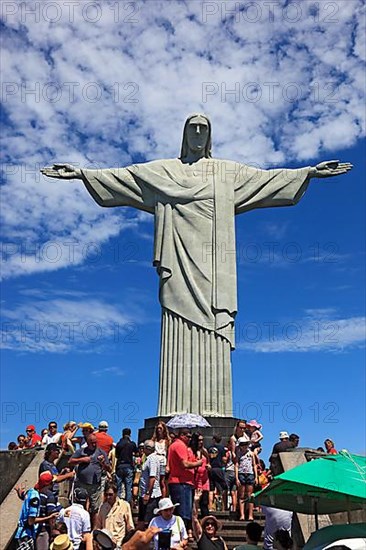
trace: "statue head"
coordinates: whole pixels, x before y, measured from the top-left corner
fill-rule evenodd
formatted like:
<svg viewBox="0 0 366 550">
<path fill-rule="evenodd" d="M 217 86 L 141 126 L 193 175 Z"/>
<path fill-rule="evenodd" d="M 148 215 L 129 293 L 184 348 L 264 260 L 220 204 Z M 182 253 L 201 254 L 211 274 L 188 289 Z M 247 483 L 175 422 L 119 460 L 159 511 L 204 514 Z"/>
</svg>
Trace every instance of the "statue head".
<svg viewBox="0 0 366 550">
<path fill-rule="evenodd" d="M 204 157 L 211 158 L 211 149 L 212 145 L 211 136 L 211 124 L 209 119 L 205 114 L 195 113 L 188 117 L 185 123 L 180 157 L 182 159 L 186 158 L 189 151 L 197 152 L 204 149 Z"/>
</svg>

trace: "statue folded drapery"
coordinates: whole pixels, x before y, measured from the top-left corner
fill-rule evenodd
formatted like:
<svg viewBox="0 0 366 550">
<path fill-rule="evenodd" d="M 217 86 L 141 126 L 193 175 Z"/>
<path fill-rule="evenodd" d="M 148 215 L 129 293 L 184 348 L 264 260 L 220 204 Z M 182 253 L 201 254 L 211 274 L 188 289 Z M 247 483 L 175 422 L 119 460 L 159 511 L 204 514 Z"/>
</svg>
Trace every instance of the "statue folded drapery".
<svg viewBox="0 0 366 550">
<path fill-rule="evenodd" d="M 262 170 L 230 161 L 203 158 L 191 165 L 179 159 L 160 160 L 118 169 L 94 170 L 82 170 L 83 181 L 93 198 L 102 206 L 131 206 L 153 214 L 155 218 L 154 263 L 160 278 L 160 302 L 163 310 L 162 323 L 159 402 L 158 415 L 167 415 L 188 411 L 207 415 L 232 416 L 232 401 L 230 351 L 234 348 L 234 321 L 237 310 L 237 294 L 234 215 L 257 208 L 292 205 L 298 202 L 307 188 L 309 168 L 294 170 Z"/>
</svg>

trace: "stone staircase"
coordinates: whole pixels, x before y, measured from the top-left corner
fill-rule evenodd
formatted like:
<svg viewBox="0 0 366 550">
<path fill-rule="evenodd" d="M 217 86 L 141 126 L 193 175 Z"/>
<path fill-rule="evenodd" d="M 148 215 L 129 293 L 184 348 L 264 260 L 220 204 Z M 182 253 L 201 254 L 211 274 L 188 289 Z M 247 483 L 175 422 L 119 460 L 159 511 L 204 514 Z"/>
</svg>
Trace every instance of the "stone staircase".
<svg viewBox="0 0 366 550">
<path fill-rule="evenodd" d="M 245 528 L 249 521 L 241 521 L 234 519 L 237 515 L 229 512 L 216 511 L 211 513 L 222 523 L 222 528 L 219 532 L 220 535 L 224 540 L 227 546 L 228 550 L 233 550 L 235 547 L 246 543 L 246 535 Z M 255 521 L 259 523 L 264 529 L 264 515 L 255 512 L 254 515 Z M 189 543 L 188 548 L 195 550 L 197 549 L 197 543 Z M 135 524 L 137 523 L 137 513 L 134 509 L 133 513 Z M 263 535 L 262 540 L 258 545 L 258 549 L 263 547 Z"/>
</svg>

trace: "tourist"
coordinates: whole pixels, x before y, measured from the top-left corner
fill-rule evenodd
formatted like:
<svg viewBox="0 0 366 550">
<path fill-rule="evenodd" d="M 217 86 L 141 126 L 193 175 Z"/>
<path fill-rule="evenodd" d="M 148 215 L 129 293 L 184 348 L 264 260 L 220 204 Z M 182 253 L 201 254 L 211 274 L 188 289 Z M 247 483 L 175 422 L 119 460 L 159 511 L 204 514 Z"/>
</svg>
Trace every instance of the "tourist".
<svg viewBox="0 0 366 550">
<path fill-rule="evenodd" d="M 214 506 L 214 498 L 218 502 L 222 502 L 227 489 L 224 471 L 225 470 L 226 454 L 226 448 L 221 444 L 222 438 L 220 434 L 214 434 L 212 438 L 212 443 L 208 448 L 208 452 L 210 464 L 209 476 L 210 480 L 209 506 L 209 510 L 213 512 Z M 217 505 L 217 509 L 221 508 Z"/>
<path fill-rule="evenodd" d="M 40 435 L 36 433 L 36 430 L 34 425 L 28 425 L 26 428 L 26 434 L 27 434 L 25 446 L 27 448 L 33 448 L 41 445 L 42 439 Z"/>
<path fill-rule="evenodd" d="M 324 442 L 325 447 L 327 455 L 328 454 L 333 454 L 331 455 L 338 454 L 336 448 L 335 450 L 335 445 L 333 441 L 330 439 L 326 439 Z"/>
<path fill-rule="evenodd" d="M 262 526 L 256 522 L 252 521 L 247 524 L 246 529 L 246 544 L 241 545 L 237 546 L 234 550 L 257 550 L 258 544 L 260 541 L 262 533 Z"/>
<path fill-rule="evenodd" d="M 116 477 L 118 492 L 118 496 L 122 498 L 122 487 L 124 487 L 124 497 L 127 502 L 131 503 L 132 495 L 132 489 L 134 474 L 134 457 L 137 453 L 138 450 L 135 442 L 131 440 L 131 428 L 124 428 L 122 432 L 122 437 L 117 444 L 115 449 L 116 457 Z"/>
<path fill-rule="evenodd" d="M 110 465 L 109 460 L 105 452 L 97 447 L 96 435 L 92 434 L 87 437 L 87 446 L 76 451 L 69 460 L 70 466 L 77 466 L 76 481 L 75 486 L 83 488 L 87 491 L 90 501 L 90 513 L 93 522 L 96 514 L 99 508 L 101 499 L 101 479 L 103 471 L 110 471 Z"/>
<path fill-rule="evenodd" d="M 12 441 L 13 442 L 9 442 L 8 445 L 7 449 L 10 451 L 13 451 L 18 450 L 18 446 L 16 442 Z"/>
<path fill-rule="evenodd" d="M 194 506 L 193 517 L 193 529 L 194 537 L 197 542 L 197 546 L 198 550 L 227 550 L 226 544 L 222 538 L 217 533 L 221 527 L 220 522 L 212 515 L 205 516 L 200 522 L 198 519 L 197 510 Z"/>
<path fill-rule="evenodd" d="M 249 438 L 245 432 L 246 428 L 246 420 L 239 420 L 236 424 L 233 435 L 230 437 L 229 444 L 229 448 L 231 451 L 233 455 L 233 457 L 235 457 L 236 449 L 238 445 L 238 439 L 243 437 L 247 439 L 249 442 Z"/>
<path fill-rule="evenodd" d="M 255 444 L 260 442 L 263 438 L 263 434 L 261 432 L 262 425 L 257 422 L 255 419 L 251 420 L 246 423 L 248 436 L 250 439 L 251 443 Z"/>
<path fill-rule="evenodd" d="M 44 458 L 39 467 L 39 475 L 43 472 L 50 471 L 54 477 L 53 489 L 52 489 L 56 499 L 58 499 L 59 489 L 59 483 L 68 479 L 72 479 L 76 473 L 65 467 L 60 473 L 55 463 L 58 459 L 60 455 L 61 450 L 59 446 L 55 443 L 50 443 L 46 448 Z"/>
<path fill-rule="evenodd" d="M 225 473 L 224 471 L 226 485 L 226 489 L 225 496 L 226 494 L 225 505 L 225 509 L 235 513 L 237 508 L 237 491 L 235 470 L 235 466 L 236 454 L 233 455 L 233 453 L 229 447 L 226 454 Z M 230 493 L 231 499 L 231 506 L 229 506 L 229 501 L 228 499 Z M 228 444 L 230 447 L 230 440 Z"/>
<path fill-rule="evenodd" d="M 143 463 L 145 459 L 144 448 L 144 443 L 140 443 L 138 447 L 138 452 L 136 456 L 134 456 L 134 474 L 132 494 L 133 503 L 133 507 L 138 508 L 139 483 L 141 478 L 141 472 Z"/>
<path fill-rule="evenodd" d="M 236 475 L 236 481 L 238 488 L 238 492 L 240 520 L 245 520 L 245 499 L 249 499 L 253 491 L 254 486 L 258 481 L 256 463 L 253 452 L 249 449 L 250 442 L 243 438 L 239 438 L 238 443 L 238 447 L 236 453 L 235 471 Z M 248 520 L 253 521 L 253 514 L 254 504 L 250 502 L 247 503 L 248 513 Z"/>
<path fill-rule="evenodd" d="M 279 435 L 280 441 L 276 443 L 273 447 L 271 455 L 269 460 L 270 462 L 270 468 L 273 475 L 277 475 L 283 472 L 281 463 L 278 455 L 282 452 L 286 452 L 289 449 L 293 449 L 293 444 L 289 440 L 289 436 L 287 431 L 281 431 Z"/>
<path fill-rule="evenodd" d="M 174 503 L 180 503 L 178 514 L 184 519 L 187 529 L 191 531 L 191 525 L 193 498 L 194 481 L 195 469 L 202 465 L 203 459 L 196 460 L 192 450 L 190 449 L 189 444 L 192 434 L 188 428 L 179 429 L 179 435 L 169 448 L 168 460 L 169 470 L 169 490 L 171 498 Z"/>
<path fill-rule="evenodd" d="M 55 421 L 51 421 L 48 425 L 47 435 L 46 433 L 42 438 L 42 446 L 46 446 L 51 443 L 55 443 L 57 444 L 60 442 L 62 434 L 61 432 L 58 432 L 58 426 L 56 422 Z"/>
<path fill-rule="evenodd" d="M 197 461 L 198 460 L 202 460 L 202 465 L 195 469 L 194 482 L 194 486 L 195 492 L 194 499 L 197 499 L 197 505 L 200 509 L 202 517 L 209 515 L 208 502 L 209 504 L 209 491 L 210 487 L 209 476 L 209 468 L 210 468 L 208 452 L 204 446 L 204 439 L 202 433 L 197 432 L 192 435 L 190 446 Z"/>
<path fill-rule="evenodd" d="M 17 438 L 17 450 L 21 450 L 25 448 L 26 448 L 26 436 L 23 434 L 19 434 Z"/>
<path fill-rule="evenodd" d="M 103 420 L 98 424 L 98 430 L 94 434 L 96 438 L 97 442 L 97 447 L 105 452 L 109 459 L 111 451 L 113 448 L 113 443 L 114 445 L 113 437 L 107 433 L 109 426 L 107 421 Z M 101 480 L 101 493 L 105 492 L 104 491 L 105 485 L 107 481 L 107 477 L 108 475 L 106 470 L 103 470 Z"/>
<path fill-rule="evenodd" d="M 75 452 L 75 448 L 73 442 L 76 433 L 79 428 L 75 421 L 70 421 L 63 425 L 63 429 L 64 431 L 60 439 L 60 443 L 62 448 L 63 455 L 69 456 Z"/>
<path fill-rule="evenodd" d="M 161 492 L 163 497 L 167 497 L 166 471 L 167 463 L 167 457 L 168 451 L 170 444 L 170 439 L 166 425 L 164 422 L 161 421 L 156 424 L 152 438 L 155 443 L 155 451 L 160 460 L 161 464 L 160 479 Z"/>
<path fill-rule="evenodd" d="M 36 541 L 36 550 L 48 550 L 49 546 L 51 533 L 56 517 L 61 510 L 61 505 L 57 503 L 57 499 L 53 491 L 53 485 L 54 477 L 50 471 L 45 471 L 40 474 L 38 482 L 35 486 L 39 493 L 40 499 L 39 518 L 43 518 L 43 521 L 38 525 Z"/>
<path fill-rule="evenodd" d="M 292 443 L 293 447 L 293 448 L 297 448 L 299 444 L 300 438 L 301 437 L 294 433 L 291 433 L 289 437 L 289 441 Z"/>
<path fill-rule="evenodd" d="M 98 430 L 94 434 L 97 440 L 97 444 L 98 448 L 102 449 L 108 456 L 113 447 L 114 442 L 112 437 L 107 433 L 109 426 L 107 421 L 103 420 L 98 424 Z"/>
<path fill-rule="evenodd" d="M 35 547 L 38 524 L 53 520 L 58 514 L 58 512 L 52 513 L 48 516 L 39 517 L 40 515 L 40 504 L 39 483 L 43 483 L 40 476 L 36 485 L 32 488 L 25 492 L 22 487 L 16 486 L 15 490 L 23 503 L 18 522 L 18 526 L 14 537 L 16 546 L 16 548 L 30 549 Z M 44 479 L 45 474 L 42 474 Z"/>
<path fill-rule="evenodd" d="M 158 508 L 153 511 L 157 515 L 150 522 L 149 527 L 155 527 L 164 530 L 170 530 L 171 532 L 170 548 L 181 549 L 186 548 L 188 542 L 188 538 L 186 528 L 184 522 L 181 517 L 174 515 L 175 507 L 179 506 L 179 503 L 174 504 L 170 498 L 162 498 L 159 502 Z M 159 535 L 158 533 L 154 535 L 154 550 L 159 550 Z"/>
<path fill-rule="evenodd" d="M 291 536 L 291 531 L 293 512 L 288 511 L 264 506 L 262 506 L 262 512 L 265 517 L 264 540 L 263 546 L 264 550 L 273 550 L 274 535 L 278 529 L 282 529 L 287 531 Z"/>
<path fill-rule="evenodd" d="M 85 550 L 92 550 L 93 543 L 92 541 L 90 516 L 88 511 L 89 497 L 87 490 L 80 487 L 75 487 L 73 494 L 73 503 L 68 507 L 60 511 L 60 519 L 65 522 L 71 540 L 73 545 L 73 550 L 79 550 L 81 543 L 85 543 Z"/>
<path fill-rule="evenodd" d="M 274 534 L 273 548 L 277 550 L 290 550 L 293 546 L 293 540 L 290 535 L 288 531 L 283 529 L 278 529 Z M 347 546 L 344 547 L 347 548 Z"/>
<path fill-rule="evenodd" d="M 110 533 L 113 541 L 118 547 L 122 547 L 122 542 L 126 534 L 135 528 L 129 503 L 117 497 L 117 486 L 112 483 L 107 483 L 104 490 L 104 494 L 105 500 L 99 509 L 96 519 L 94 529 L 107 529 Z"/>
<path fill-rule="evenodd" d="M 139 513 L 138 511 L 139 528 L 143 528 L 150 522 L 154 515 L 154 511 L 157 507 L 162 494 L 160 483 L 161 461 L 155 450 L 156 441 L 151 440 L 146 440 L 144 444 L 144 453 L 146 458 L 142 466 L 140 482 L 139 483 Z"/>
<path fill-rule="evenodd" d="M 80 436 L 74 437 L 74 442 L 76 442 L 79 444 L 80 448 L 85 447 L 87 446 L 87 442 L 86 442 L 89 435 L 93 434 L 95 430 L 94 425 L 89 422 L 85 422 L 83 423 L 79 423 L 78 427 L 81 428 L 82 432 L 82 436 Z"/>
</svg>

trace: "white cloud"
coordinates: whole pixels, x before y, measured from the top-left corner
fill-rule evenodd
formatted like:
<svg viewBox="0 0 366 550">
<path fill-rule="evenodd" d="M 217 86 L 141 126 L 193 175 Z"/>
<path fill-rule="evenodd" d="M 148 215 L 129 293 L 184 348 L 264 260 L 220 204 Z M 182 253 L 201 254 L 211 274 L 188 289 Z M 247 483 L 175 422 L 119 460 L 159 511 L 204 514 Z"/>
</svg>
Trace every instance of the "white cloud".
<svg viewBox="0 0 366 550">
<path fill-rule="evenodd" d="M 101 377 L 106 376 L 110 377 L 111 376 L 115 376 L 119 377 L 121 376 L 125 376 L 126 372 L 121 369 L 121 368 L 114 366 L 110 367 L 106 367 L 99 369 L 91 371 L 92 376 Z"/>
<path fill-rule="evenodd" d="M 71 350 L 89 353 L 99 352 L 108 343 L 133 343 L 133 337 L 136 337 L 137 325 L 132 315 L 100 298 L 85 298 L 82 293 L 73 292 L 51 293 L 34 292 L 30 291 L 21 292 L 23 296 L 22 305 L 10 308 L 2 307 L 3 320 L 1 328 L 2 336 L 2 348 L 30 352 L 64 353 Z"/>
<path fill-rule="evenodd" d="M 257 325 L 250 323 L 241 331 L 238 346 L 239 350 L 261 353 L 280 353 L 289 352 L 294 353 L 319 352 L 338 353 L 357 348 L 363 348 L 365 344 L 366 328 L 366 317 L 358 317 L 340 318 L 332 308 L 306 310 L 306 317 L 295 320 L 281 322 L 270 322 Z"/>
<path fill-rule="evenodd" d="M 104 2 L 72 7 L 67 3 L 27 2 L 12 4 L 15 14 L 4 11 L 3 85 L 7 135 L 4 141 L 6 183 L 3 188 L 3 226 L 8 248 L 3 274 L 7 277 L 63 268 L 70 264 L 64 242 L 77 242 L 80 250 L 89 242 L 101 244 L 127 227 L 141 223 L 141 219 L 122 209 L 105 211 L 96 206 L 81 184 L 73 182 L 55 182 L 38 176 L 38 168 L 53 161 L 67 161 L 81 165 L 124 166 L 138 159 L 178 156 L 183 122 L 190 111 L 205 110 L 213 120 L 214 155 L 269 166 L 296 160 L 301 163 L 326 151 L 350 146 L 364 134 L 364 67 L 365 21 L 362 0 L 352 0 L 318 4 L 318 15 L 310 3 L 296 3 L 300 10 L 297 15 L 285 1 L 277 2 L 271 18 L 268 7 L 256 2 L 259 13 L 244 10 L 245 2 L 150 1 L 128 3 Z M 35 261 L 32 254 L 22 254 L 21 246 L 41 247 L 54 240 L 61 245 L 63 258 L 57 262 Z M 82 264 L 81 254 L 73 260 Z"/>
</svg>

